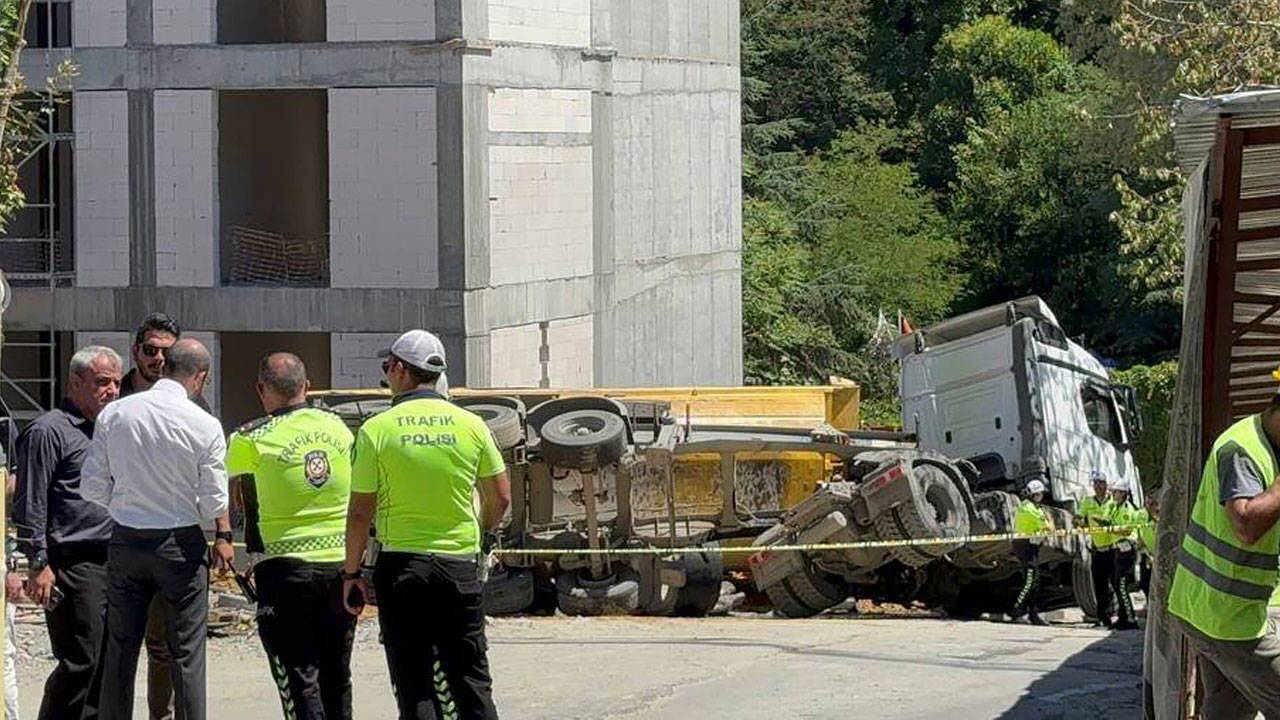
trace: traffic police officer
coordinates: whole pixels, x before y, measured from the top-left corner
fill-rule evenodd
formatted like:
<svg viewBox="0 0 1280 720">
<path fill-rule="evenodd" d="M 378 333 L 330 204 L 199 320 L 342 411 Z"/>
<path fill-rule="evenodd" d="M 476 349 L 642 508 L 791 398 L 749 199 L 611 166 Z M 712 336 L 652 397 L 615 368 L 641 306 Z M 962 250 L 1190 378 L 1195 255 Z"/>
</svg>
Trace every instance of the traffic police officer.
<svg viewBox="0 0 1280 720">
<path fill-rule="evenodd" d="M 353 434 L 335 414 L 304 405 L 309 386 L 303 361 L 291 353 L 273 353 L 262 360 L 255 389 L 268 416 L 241 427 L 229 439 L 226 463 L 229 476 L 241 476 L 241 489 L 246 506 L 248 550 L 265 554 L 266 558 L 255 565 L 258 629 L 280 694 L 285 719 L 331 720 L 352 718 L 352 694 L 349 668 L 356 618 L 345 611 L 341 597 L 346 515 L 350 492 L 350 456 Z"/>
<path fill-rule="evenodd" d="M 1137 629 L 1136 616 L 1129 591 L 1129 582 L 1137 562 L 1137 551 L 1132 530 L 1124 533 L 1114 533 L 1119 538 L 1113 546 L 1114 559 L 1111 575 L 1109 579 L 1111 594 L 1115 597 L 1119 616 L 1113 627 L 1117 630 L 1126 630 Z M 1136 509 L 1129 504 L 1129 490 L 1126 481 L 1117 479 L 1110 484 L 1112 505 L 1111 524 L 1115 526 L 1137 525 Z"/>
<path fill-rule="evenodd" d="M 1089 534 L 1092 555 L 1091 562 L 1091 573 L 1097 610 L 1097 625 L 1112 627 L 1111 610 L 1113 597 L 1111 581 L 1115 565 L 1114 545 L 1120 539 L 1109 532 L 1097 531 Z M 1094 495 L 1081 501 L 1078 507 L 1078 516 L 1085 526 L 1092 528 L 1100 528 L 1112 525 L 1115 505 L 1108 492 L 1107 478 L 1100 472 L 1094 471 L 1091 476 Z"/>
<path fill-rule="evenodd" d="M 1159 491 L 1148 494 L 1145 498 L 1145 507 L 1134 514 L 1132 518 L 1133 524 L 1137 525 L 1137 537 L 1141 548 L 1140 563 L 1140 576 L 1139 587 L 1148 598 L 1150 594 L 1150 584 L 1157 545 L 1156 534 L 1156 524 L 1159 514 Z"/>
<path fill-rule="evenodd" d="M 510 489 L 503 458 L 488 428 L 479 417 L 452 404 L 434 389 L 446 368 L 444 347 L 432 333 L 413 329 L 399 337 L 386 353 L 382 368 L 395 397 L 391 408 L 367 420 L 357 433 L 352 472 L 352 491 L 347 530 L 343 596 L 350 612 L 358 613 L 366 590 L 360 569 L 373 520 L 378 540 L 373 582 L 389 669 L 401 719 L 410 720 L 440 717 L 496 719 L 487 657 L 480 571 L 481 529 L 496 530 L 510 502 Z M 482 502 L 478 519 L 473 498 L 478 490 Z"/>
<path fill-rule="evenodd" d="M 1023 567 L 1024 582 L 1010 615 L 1015 620 L 1026 614 L 1032 625 L 1045 625 L 1049 624 L 1039 615 L 1039 573 L 1038 560 L 1040 539 L 1020 539 L 1013 542 L 1015 553 Z M 1031 480 L 1025 488 L 1026 497 L 1022 501 L 1015 515 L 1015 532 L 1019 534 L 1038 534 L 1051 529 L 1051 523 L 1041 505 L 1046 489 L 1042 480 Z"/>
<path fill-rule="evenodd" d="M 1204 692 L 1201 716 L 1205 719 L 1254 717 L 1260 712 L 1267 717 L 1280 717 L 1280 638 L 1276 633 L 1276 615 L 1268 616 L 1268 602 L 1280 579 L 1276 556 L 1280 551 L 1280 483 L 1274 482 L 1279 471 L 1276 442 L 1280 440 L 1280 395 L 1276 395 L 1266 410 L 1236 422 L 1215 441 L 1204 466 L 1202 478 L 1180 547 L 1168 604 L 1196 655 Z"/>
</svg>

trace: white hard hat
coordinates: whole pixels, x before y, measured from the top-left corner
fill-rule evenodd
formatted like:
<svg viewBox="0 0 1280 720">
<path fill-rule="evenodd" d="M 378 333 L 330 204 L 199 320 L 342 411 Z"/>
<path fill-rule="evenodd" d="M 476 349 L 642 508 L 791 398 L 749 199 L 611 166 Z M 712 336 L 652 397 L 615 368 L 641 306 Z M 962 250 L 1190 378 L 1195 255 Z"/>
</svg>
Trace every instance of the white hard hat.
<svg viewBox="0 0 1280 720">
<path fill-rule="evenodd" d="M 1031 480 L 1025 487 L 1027 494 L 1033 494 L 1046 492 L 1046 485 L 1041 481 L 1037 479 L 1035 480 Z"/>
<path fill-rule="evenodd" d="M 1100 482 L 1106 483 L 1108 482 L 1106 477 L 1101 471 L 1095 470 L 1090 472 L 1090 479 L 1091 483 L 1095 483 Z"/>
<path fill-rule="evenodd" d="M 1129 485 L 1127 481 L 1123 479 L 1115 479 L 1108 483 L 1108 489 L 1112 491 L 1122 491 L 1129 492 Z"/>
<path fill-rule="evenodd" d="M 420 329 L 415 329 L 404 333 L 386 350 L 380 353 L 381 358 L 391 354 L 405 363 L 419 369 L 442 374 L 446 369 L 445 349 L 438 337 L 431 333 Z"/>
</svg>

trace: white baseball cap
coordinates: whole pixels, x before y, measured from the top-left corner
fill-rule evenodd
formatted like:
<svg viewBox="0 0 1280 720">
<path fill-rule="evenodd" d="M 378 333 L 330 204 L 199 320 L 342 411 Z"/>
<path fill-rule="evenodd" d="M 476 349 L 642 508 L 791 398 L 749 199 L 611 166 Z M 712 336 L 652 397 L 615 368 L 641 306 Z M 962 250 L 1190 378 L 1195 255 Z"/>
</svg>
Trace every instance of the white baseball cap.
<svg viewBox="0 0 1280 720">
<path fill-rule="evenodd" d="M 405 363 L 419 369 L 442 374 L 447 368 L 444 346 L 438 337 L 426 330 L 416 329 L 405 332 L 392 344 L 390 348 L 379 353 L 379 357 L 393 355 Z"/>
<path fill-rule="evenodd" d="M 1027 494 L 1041 493 L 1046 492 L 1046 485 L 1041 481 L 1037 479 L 1035 480 L 1031 480 L 1025 487 Z"/>
</svg>

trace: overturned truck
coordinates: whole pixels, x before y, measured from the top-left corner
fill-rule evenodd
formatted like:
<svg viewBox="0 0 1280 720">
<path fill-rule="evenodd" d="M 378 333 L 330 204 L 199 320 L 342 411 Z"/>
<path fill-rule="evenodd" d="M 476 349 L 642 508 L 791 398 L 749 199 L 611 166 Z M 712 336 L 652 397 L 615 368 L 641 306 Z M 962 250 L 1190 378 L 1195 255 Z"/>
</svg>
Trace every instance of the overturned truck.
<svg viewBox="0 0 1280 720">
<path fill-rule="evenodd" d="M 1111 384 L 1103 365 L 1064 335 L 1050 309 L 1034 297 L 962 316 L 903 337 L 895 346 L 902 370 L 903 433 L 858 430 L 856 387 L 575 390 L 456 390 L 453 400 L 485 418 L 509 463 L 513 495 L 512 511 L 494 542 L 507 551 L 486 587 L 486 606 L 493 615 L 556 608 L 567 614 L 639 613 L 661 615 L 704 615 L 716 605 L 725 578 L 749 579 L 783 617 L 808 617 L 853 597 L 929 604 L 962 618 L 1006 608 L 1016 591 L 1018 566 L 1009 542 L 968 542 L 971 536 L 1011 531 L 1020 489 L 1032 479 L 1042 479 L 1051 490 L 1047 509 L 1057 527 L 1066 527 L 1094 469 L 1128 481 L 1140 501 L 1140 488 L 1128 443 L 1139 417 L 1132 390 Z M 1087 549 L 1074 536 L 1050 541 L 1041 555 L 1050 602 L 1093 608 Z M 312 401 L 340 413 L 353 427 L 390 403 L 377 391 L 317 393 Z M 769 547 L 921 539 L 937 542 L 837 549 L 771 551 Z M 739 546 L 744 550 L 721 555 L 723 546 Z"/>
<path fill-rule="evenodd" d="M 756 541 L 763 551 L 751 559 L 754 583 L 768 594 L 782 615 L 809 616 L 853 596 L 920 601 L 961 618 L 1007 610 L 1017 593 L 1018 567 L 1010 541 L 977 541 L 811 552 L 769 553 L 768 545 L 840 543 L 861 540 L 944 539 L 1012 532 L 1019 491 L 1032 480 L 1041 480 L 1050 490 L 1045 508 L 1056 528 L 1070 528 L 1077 502 L 1086 496 L 1092 471 L 1125 481 L 1139 504 L 1142 490 L 1129 445 L 1141 422 L 1134 390 L 1111 383 L 1105 367 L 1085 349 L 1067 338 L 1050 309 L 1034 296 L 961 316 L 901 337 L 894 348 L 901 365 L 902 423 L 914 439 L 914 447 L 858 454 L 844 466 L 844 476 L 807 499 Z M 1088 615 L 1096 612 L 1086 543 L 1075 535 L 1046 541 L 1039 559 L 1045 571 L 1044 593 L 1049 604 L 1079 604 Z"/>
</svg>

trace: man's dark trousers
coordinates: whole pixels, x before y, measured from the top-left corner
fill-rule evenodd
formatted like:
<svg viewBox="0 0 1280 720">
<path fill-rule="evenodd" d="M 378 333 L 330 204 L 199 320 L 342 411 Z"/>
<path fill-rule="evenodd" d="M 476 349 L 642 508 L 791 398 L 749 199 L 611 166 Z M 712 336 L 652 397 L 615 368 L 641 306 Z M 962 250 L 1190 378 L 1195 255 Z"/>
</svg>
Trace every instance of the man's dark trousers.
<svg viewBox="0 0 1280 720">
<path fill-rule="evenodd" d="M 373 578 L 384 645 L 401 720 L 434 720 L 445 717 L 456 717 L 462 720 L 492 720 L 497 718 L 488 663 L 482 603 L 482 586 L 474 560 L 443 556 L 383 551 L 379 556 Z"/>
<path fill-rule="evenodd" d="M 1093 581 L 1098 620 L 1108 627 L 1112 624 L 1111 615 L 1111 609 L 1113 597 L 1112 588 L 1112 576 L 1114 572 L 1116 557 L 1115 549 L 1110 548 L 1100 550 L 1096 549 L 1092 550 L 1091 568 L 1091 576 Z"/>
<path fill-rule="evenodd" d="M 74 543 L 49 549 L 49 562 L 55 576 L 55 585 L 63 595 L 62 600 L 51 610 L 45 613 L 53 653 L 58 662 L 46 683 L 38 717 L 42 720 L 80 720 L 87 704 L 92 708 L 97 702 L 90 702 L 90 685 L 101 647 L 104 619 L 107 603 L 107 547 L 105 543 Z"/>
<path fill-rule="evenodd" d="M 203 533 L 198 526 L 160 530 L 144 530 L 117 526 L 109 546 L 108 565 L 108 607 L 104 660 L 101 666 L 100 719 L 105 720 L 131 720 L 133 716 L 134 686 L 139 653 L 147 625 L 148 609 L 154 596 L 159 593 L 168 605 L 167 636 L 172 664 L 178 716 L 188 720 L 206 720 L 206 629 L 208 605 L 208 547 Z"/>
<path fill-rule="evenodd" d="M 258 563 L 253 570 L 259 599 L 257 613 L 259 631 L 280 696 L 285 717 L 294 720 L 350 720 L 352 716 L 352 694 L 350 664 L 356 619 L 344 609 L 341 596 L 342 582 L 339 563 L 327 564 L 313 563 L 281 556 Z"/>
</svg>

